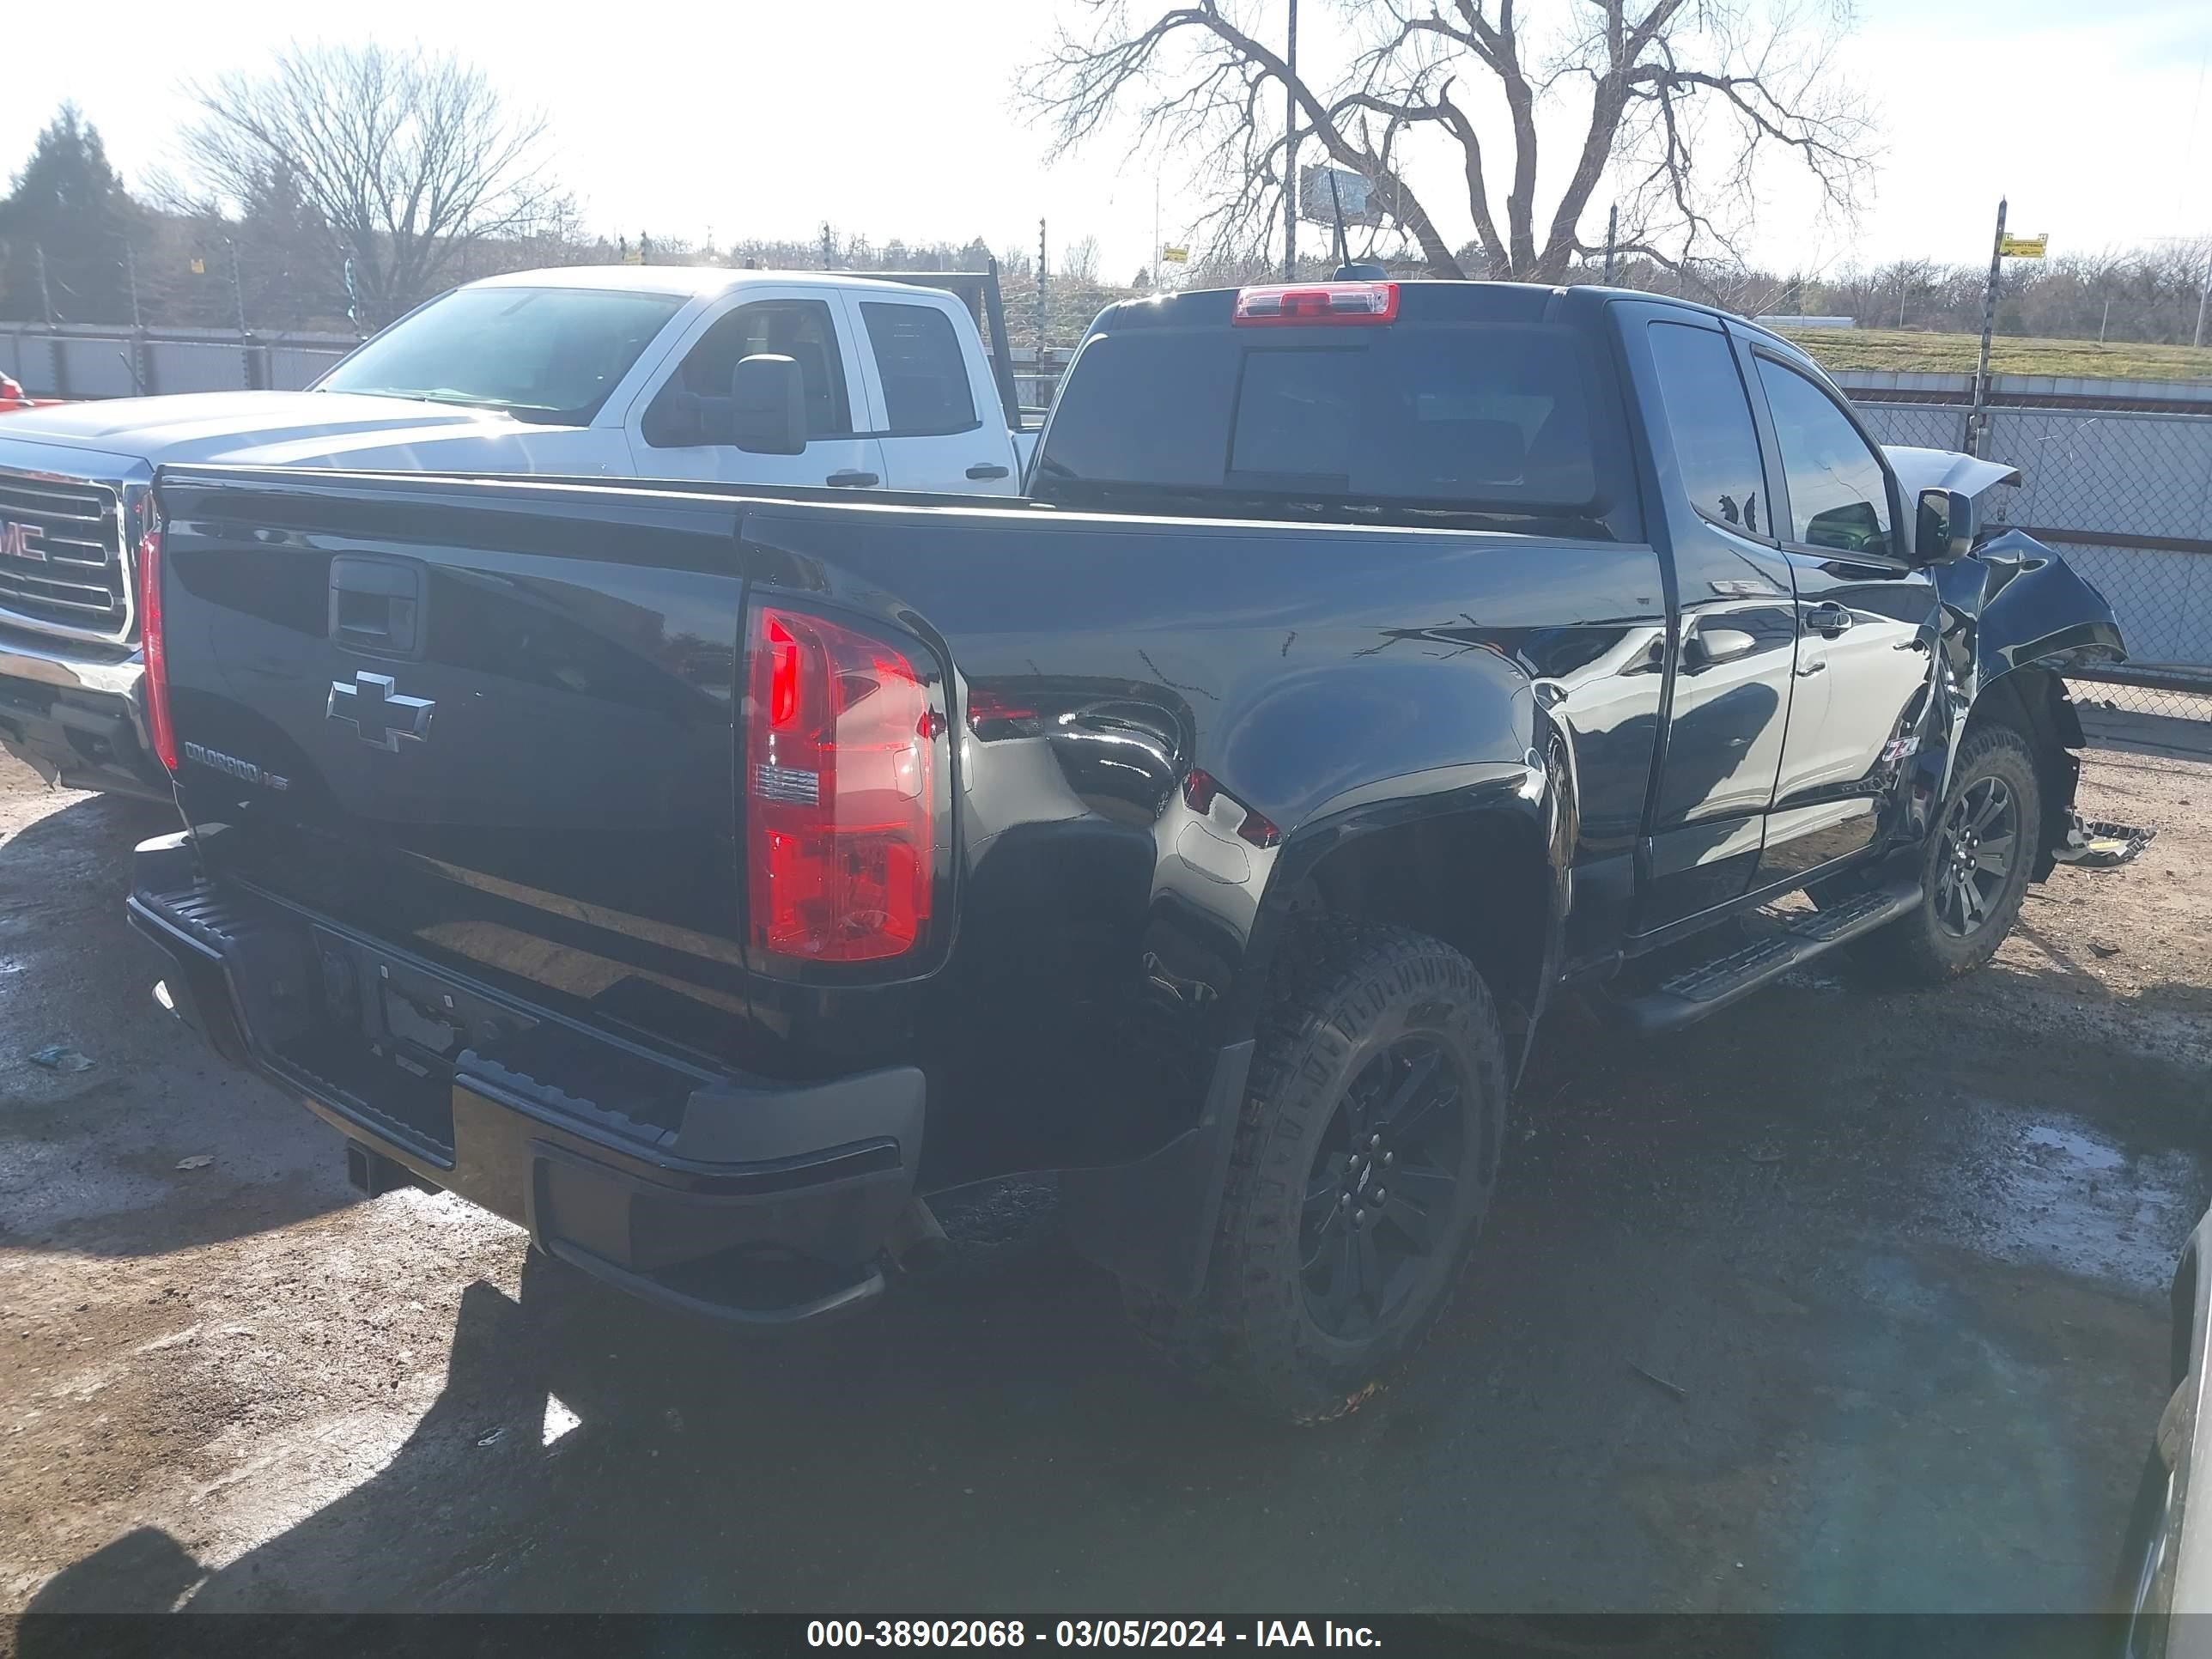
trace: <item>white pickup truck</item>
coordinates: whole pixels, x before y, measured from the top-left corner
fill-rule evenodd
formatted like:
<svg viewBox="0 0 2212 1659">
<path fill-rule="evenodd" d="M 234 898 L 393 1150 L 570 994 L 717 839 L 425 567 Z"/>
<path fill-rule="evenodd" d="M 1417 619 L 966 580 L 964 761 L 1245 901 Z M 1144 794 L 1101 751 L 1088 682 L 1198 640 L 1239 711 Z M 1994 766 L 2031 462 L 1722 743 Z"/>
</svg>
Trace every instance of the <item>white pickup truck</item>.
<svg viewBox="0 0 2212 1659">
<path fill-rule="evenodd" d="M 896 279 L 828 273 L 628 265 L 568 268 L 499 276 L 460 287 L 416 309 L 348 356 L 308 391 L 190 394 L 34 408 L 0 418 L 0 744 L 70 787 L 169 795 L 146 740 L 131 566 L 155 468 L 166 463 L 210 462 L 391 471 L 697 479 L 820 488 L 1006 495 L 1018 491 L 1034 434 L 1023 432 L 994 277 L 963 272 Z M 957 288 L 976 300 L 997 349 L 987 356 L 975 317 Z"/>
</svg>

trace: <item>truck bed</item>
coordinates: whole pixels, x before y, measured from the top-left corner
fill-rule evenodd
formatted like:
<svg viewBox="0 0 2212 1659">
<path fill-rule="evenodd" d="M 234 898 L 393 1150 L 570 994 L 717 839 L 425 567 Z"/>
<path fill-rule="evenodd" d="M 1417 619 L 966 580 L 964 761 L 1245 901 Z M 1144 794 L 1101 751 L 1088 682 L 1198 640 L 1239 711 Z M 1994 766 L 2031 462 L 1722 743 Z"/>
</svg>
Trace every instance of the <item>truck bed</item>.
<svg viewBox="0 0 2212 1659">
<path fill-rule="evenodd" d="M 931 1080 L 925 1184 L 1141 1158 L 1193 1124 L 1238 1017 L 1225 1006 L 1276 851 L 1227 837 L 1177 793 L 1194 766 L 1287 836 L 1376 779 L 1425 775 L 1472 788 L 1528 754 L 1537 714 L 1508 650 L 1535 631 L 1555 656 L 1578 626 L 1593 656 L 1656 591 L 1650 548 L 1479 533 L 1222 522 L 722 489 L 194 469 L 161 477 L 170 685 L 183 755 L 179 790 L 210 875 L 467 977 L 487 994 L 713 1076 L 802 1085 L 891 1063 L 917 1063 Z M 918 957 L 877 968 L 765 970 L 745 934 L 741 767 L 744 614 L 769 599 L 820 605 L 919 642 L 950 727 L 941 921 Z M 403 648 L 335 633 L 333 588 L 362 572 L 411 584 L 415 635 Z M 434 704 L 423 737 L 395 732 L 405 698 Z M 681 1131 L 679 1098 L 644 1116 L 655 1133 Z"/>
</svg>

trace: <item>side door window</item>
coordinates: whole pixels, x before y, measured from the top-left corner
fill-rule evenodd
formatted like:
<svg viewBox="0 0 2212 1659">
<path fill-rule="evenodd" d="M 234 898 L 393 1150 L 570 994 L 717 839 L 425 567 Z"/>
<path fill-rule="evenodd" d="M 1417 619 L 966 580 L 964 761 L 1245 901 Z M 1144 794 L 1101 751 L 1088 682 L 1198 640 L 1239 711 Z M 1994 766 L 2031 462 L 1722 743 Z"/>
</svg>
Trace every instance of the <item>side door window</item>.
<svg viewBox="0 0 2212 1659">
<path fill-rule="evenodd" d="M 696 342 L 646 410 L 641 428 L 646 443 L 655 450 L 734 444 L 732 379 L 737 362 L 750 354 L 772 353 L 792 356 L 799 365 L 805 394 L 809 441 L 849 436 L 854 428 L 836 326 L 830 307 L 821 301 L 793 299 L 760 301 L 739 306 L 714 323 Z"/>
<path fill-rule="evenodd" d="M 1761 354 L 1755 360 L 1771 419 L 1789 498 L 1789 519 L 1784 538 L 1796 545 L 1887 558 L 1901 556 L 1893 532 L 1887 475 L 1871 447 L 1826 392 L 1796 370 Z"/>
<path fill-rule="evenodd" d="M 969 431 L 979 425 L 965 358 L 951 319 L 936 307 L 865 301 L 858 305 L 881 383 L 887 437 L 945 435 Z"/>
</svg>

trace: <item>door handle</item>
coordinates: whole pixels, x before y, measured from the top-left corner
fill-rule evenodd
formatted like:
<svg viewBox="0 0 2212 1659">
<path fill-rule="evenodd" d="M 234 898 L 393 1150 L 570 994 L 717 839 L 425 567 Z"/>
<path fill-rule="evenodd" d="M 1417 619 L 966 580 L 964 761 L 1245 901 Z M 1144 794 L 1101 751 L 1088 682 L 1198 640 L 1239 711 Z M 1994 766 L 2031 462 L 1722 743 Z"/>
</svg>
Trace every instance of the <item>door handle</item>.
<svg viewBox="0 0 2212 1659">
<path fill-rule="evenodd" d="M 855 469 L 846 469 L 831 473 L 824 482 L 830 488 L 871 488 L 880 484 L 878 474 Z"/>
<path fill-rule="evenodd" d="M 1010 469 L 1003 465 L 993 463 L 981 463 L 967 467 L 964 477 L 971 480 L 994 480 L 1004 478 L 1009 476 Z"/>
<path fill-rule="evenodd" d="M 1850 629 L 1855 623 L 1855 618 L 1848 609 L 1833 602 L 1825 602 L 1812 608 L 1805 616 L 1806 624 L 1814 630 L 1832 638 Z"/>
</svg>

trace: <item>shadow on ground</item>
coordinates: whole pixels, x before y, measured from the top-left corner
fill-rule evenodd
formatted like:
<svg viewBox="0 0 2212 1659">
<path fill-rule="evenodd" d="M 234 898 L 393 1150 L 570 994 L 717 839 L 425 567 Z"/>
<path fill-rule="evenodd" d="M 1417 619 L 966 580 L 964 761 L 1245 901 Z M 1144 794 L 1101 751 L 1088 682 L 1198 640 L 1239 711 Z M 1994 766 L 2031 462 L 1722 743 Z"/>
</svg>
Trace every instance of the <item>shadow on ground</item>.
<svg viewBox="0 0 2212 1659">
<path fill-rule="evenodd" d="M 0 1246 L 129 1257 L 175 1251 L 289 1225 L 351 1200 L 316 1128 L 276 1092 L 228 1070 L 151 1000 L 156 962 L 124 920 L 134 845 L 176 827 L 174 809 L 122 797 L 15 793 L 0 805 L 37 811 L 48 799 L 68 803 L 28 822 L 0 848 L 0 983 L 8 1011 L 0 1045 Z M 93 1062 L 87 1071 L 55 1071 L 29 1058 L 52 1047 L 76 1051 Z M 204 1155 L 214 1162 L 198 1171 L 179 1171 L 180 1160 Z"/>
<path fill-rule="evenodd" d="M 1293 1434 L 1248 1422 L 1156 1370 L 1133 1345 L 1108 1281 L 1068 1253 L 1049 1185 L 1006 1182 L 945 1204 L 956 1262 L 867 1320 L 763 1346 L 632 1305 L 533 1255 L 515 1301 L 480 1282 L 461 1296 L 444 1389 L 392 1459 L 347 1494 L 211 1571 L 159 1530 L 134 1530 L 53 1577 L 31 1609 L 785 1609 L 934 1613 L 1214 1607 L 1603 1609 L 2089 1607 L 2104 1592 L 2142 1444 L 2164 1394 L 2160 1278 L 2203 1198 L 2192 1158 L 2172 1148 L 2194 1081 L 2154 1065 L 2020 1040 L 2002 1066 L 1911 999 L 1855 995 L 1813 983 L 1656 1048 L 1630 1045 L 1565 1015 L 1532 1077 L 1498 1213 L 1454 1311 L 1404 1382 L 1336 1430 Z"/>
</svg>

